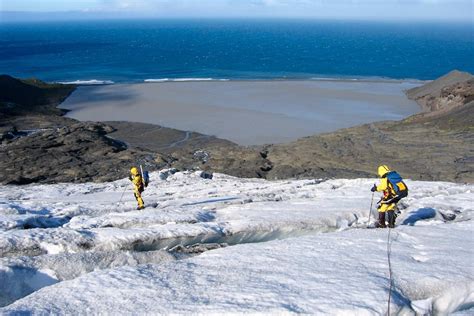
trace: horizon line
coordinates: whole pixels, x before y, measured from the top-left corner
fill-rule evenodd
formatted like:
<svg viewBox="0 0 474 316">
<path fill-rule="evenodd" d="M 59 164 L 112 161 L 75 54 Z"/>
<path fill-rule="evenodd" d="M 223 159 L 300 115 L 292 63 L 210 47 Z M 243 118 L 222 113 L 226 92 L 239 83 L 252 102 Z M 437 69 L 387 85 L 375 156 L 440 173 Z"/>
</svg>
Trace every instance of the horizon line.
<svg viewBox="0 0 474 316">
<path fill-rule="evenodd" d="M 442 18 L 440 17 L 385 17 L 363 16 L 324 16 L 294 15 L 290 16 L 284 15 L 167 15 L 134 13 L 128 13 L 109 11 L 82 11 L 78 10 L 60 11 L 0 11 L 0 24 L 6 22 L 43 22 L 49 19 L 59 22 L 63 19 L 68 21 L 87 20 L 135 20 L 139 19 L 148 20 L 201 19 L 211 20 L 226 19 L 253 19 L 306 20 L 326 20 L 345 21 L 408 22 L 446 22 L 462 24 L 474 24 L 474 20 L 472 17 L 468 19 L 462 19 L 451 17 Z M 61 15 L 67 15 L 62 18 Z"/>
</svg>

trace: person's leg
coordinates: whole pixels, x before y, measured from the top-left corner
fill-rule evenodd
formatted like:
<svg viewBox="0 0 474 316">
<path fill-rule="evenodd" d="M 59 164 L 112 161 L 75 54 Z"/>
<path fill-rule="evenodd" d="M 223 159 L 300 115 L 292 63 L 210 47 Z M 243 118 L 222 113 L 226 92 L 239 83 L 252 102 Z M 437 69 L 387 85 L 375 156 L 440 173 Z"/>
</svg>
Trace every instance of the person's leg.
<svg viewBox="0 0 474 316">
<path fill-rule="evenodd" d="M 381 204 L 378 209 L 379 215 L 379 221 L 376 225 L 376 227 L 383 228 L 387 227 L 386 226 L 386 221 L 385 223 L 386 218 L 386 214 L 388 209 L 389 209 L 387 204 Z"/>
<path fill-rule="evenodd" d="M 395 220 L 394 211 L 387 211 L 387 215 L 388 227 L 390 228 L 394 228 L 394 227 Z"/>
<path fill-rule="evenodd" d="M 395 214 L 396 208 L 396 204 L 394 203 L 387 205 L 387 209 L 388 225 L 390 228 L 394 228 L 395 226 L 396 215 Z"/>
<path fill-rule="evenodd" d="M 376 227 L 380 228 L 384 228 L 386 227 L 385 222 L 385 212 L 380 212 L 380 210 L 378 214 L 379 216 L 378 223 L 376 223 Z"/>
<path fill-rule="evenodd" d="M 141 193 L 137 190 L 135 190 L 134 193 L 136 199 L 138 203 L 138 209 L 143 209 L 144 207 L 144 202 L 141 196 Z"/>
</svg>

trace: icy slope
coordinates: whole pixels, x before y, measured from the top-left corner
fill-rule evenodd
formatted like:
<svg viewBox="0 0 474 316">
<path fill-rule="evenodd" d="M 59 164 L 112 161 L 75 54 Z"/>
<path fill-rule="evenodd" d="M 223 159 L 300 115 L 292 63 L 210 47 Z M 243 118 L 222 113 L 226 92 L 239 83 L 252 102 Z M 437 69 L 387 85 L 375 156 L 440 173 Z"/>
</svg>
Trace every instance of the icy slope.
<svg viewBox="0 0 474 316">
<path fill-rule="evenodd" d="M 30 311 L 41 313 L 75 313 L 106 312 L 113 313 L 210 311 L 215 312 L 278 312 L 339 313 L 356 310 L 362 313 L 383 313 L 386 309 L 387 287 L 386 230 L 355 229 L 351 227 L 365 227 L 371 195 L 369 189 L 375 179 L 312 181 L 271 181 L 235 178 L 217 174 L 213 180 L 204 180 L 195 173 L 177 173 L 162 181 L 156 172 L 144 196 L 149 208 L 135 212 L 135 204 L 128 179 L 106 184 L 66 184 L 19 187 L 0 186 L 0 306 L 16 302 L 0 311 L 5 312 Z M 396 286 L 393 298 L 393 310 L 432 310 L 444 312 L 473 307 L 472 225 L 474 186 L 445 183 L 409 181 L 410 195 L 401 205 L 404 210 L 393 233 L 392 256 Z M 215 250 L 187 259 L 162 251 L 178 245 L 191 245 L 197 243 L 224 243 L 236 246 Z M 124 198 L 118 203 L 125 189 Z"/>
<path fill-rule="evenodd" d="M 85 314 L 105 312 L 114 314 L 157 313 L 177 312 L 184 313 L 263 312 L 267 313 L 290 312 L 337 314 L 384 314 L 387 309 L 388 270 L 386 259 L 386 230 L 347 230 L 337 234 L 325 234 L 254 244 L 241 245 L 207 252 L 197 257 L 163 265 L 143 265 L 136 267 L 125 267 L 92 273 L 74 280 L 45 288 L 9 306 L 2 312 L 33 311 L 37 313 Z M 472 230 L 472 225 L 463 223 L 432 227 L 402 227 L 395 232 L 392 248 L 392 259 L 395 287 L 392 298 L 392 311 L 404 310 L 409 313 L 414 306 L 424 300 L 429 300 L 431 304 L 418 307 L 418 312 L 448 313 L 460 308 L 472 306 L 474 299 L 473 293 L 472 242 L 465 238 Z"/>
<path fill-rule="evenodd" d="M 105 185 L 92 184 L 76 185 L 33 186 L 26 188 L 4 187 L 0 193 L 1 209 L 0 226 L 4 231 L 0 236 L 0 253 L 4 256 L 33 255 L 92 250 L 153 250 L 174 247 L 177 243 L 214 242 L 238 243 L 272 239 L 311 230 L 325 231 L 337 228 L 367 215 L 370 195 L 365 192 L 357 196 L 350 192 L 355 186 L 368 185 L 366 180 L 336 180 L 328 182 L 302 181 L 267 182 L 262 180 L 242 180 L 218 174 L 214 180 L 204 180 L 196 174 L 186 174 L 178 173 L 161 182 L 156 173 L 152 179 L 155 183 L 146 192 L 144 198 L 148 204 L 158 203 L 157 208 L 149 207 L 142 211 L 135 211 L 136 204 L 132 192 L 126 192 L 121 204 L 117 204 L 124 189 L 130 190 L 128 179 Z"/>
</svg>

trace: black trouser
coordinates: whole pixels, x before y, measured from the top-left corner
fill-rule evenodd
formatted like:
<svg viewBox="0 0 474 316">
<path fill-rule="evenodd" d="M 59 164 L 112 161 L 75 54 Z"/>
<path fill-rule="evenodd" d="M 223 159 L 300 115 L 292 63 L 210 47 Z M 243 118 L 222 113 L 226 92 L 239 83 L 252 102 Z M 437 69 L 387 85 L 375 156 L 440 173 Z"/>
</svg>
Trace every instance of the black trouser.
<svg viewBox="0 0 474 316">
<path fill-rule="evenodd" d="M 388 227 L 393 228 L 395 227 L 395 221 L 396 217 L 395 214 L 395 210 L 392 210 L 384 212 L 379 212 L 379 222 L 376 226 L 382 228 L 386 227 L 385 222 L 386 218 L 388 222 Z M 387 213 L 387 219 L 386 217 L 385 213 L 386 215 Z"/>
<path fill-rule="evenodd" d="M 393 210 L 385 212 L 387 213 L 387 217 L 388 225 L 390 228 L 394 228 L 395 226 L 395 220 L 396 216 L 395 215 L 395 211 Z"/>
</svg>

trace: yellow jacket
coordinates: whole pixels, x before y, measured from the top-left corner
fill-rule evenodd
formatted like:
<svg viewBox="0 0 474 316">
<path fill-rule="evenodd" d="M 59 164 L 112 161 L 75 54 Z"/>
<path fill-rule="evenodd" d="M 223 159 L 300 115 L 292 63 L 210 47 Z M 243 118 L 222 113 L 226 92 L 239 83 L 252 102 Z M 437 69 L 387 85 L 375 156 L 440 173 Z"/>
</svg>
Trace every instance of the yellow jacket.
<svg viewBox="0 0 474 316">
<path fill-rule="evenodd" d="M 382 177 L 380 183 L 377 187 L 376 185 L 376 191 L 383 191 L 384 193 L 384 197 L 396 196 L 396 193 L 389 183 L 388 179 L 385 176 L 383 179 Z"/>
<path fill-rule="evenodd" d="M 141 175 L 131 175 L 130 178 L 134 186 L 134 189 L 139 192 L 143 192 L 144 190 L 143 181 Z"/>
</svg>

